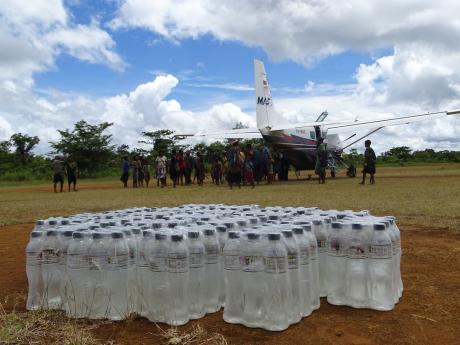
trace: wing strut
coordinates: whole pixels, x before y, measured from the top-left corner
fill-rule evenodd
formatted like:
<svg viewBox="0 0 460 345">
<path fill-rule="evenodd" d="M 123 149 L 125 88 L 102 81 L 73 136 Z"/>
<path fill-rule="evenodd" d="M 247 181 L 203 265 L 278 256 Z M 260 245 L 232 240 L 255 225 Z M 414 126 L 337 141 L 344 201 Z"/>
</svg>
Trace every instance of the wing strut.
<svg viewBox="0 0 460 345">
<path fill-rule="evenodd" d="M 351 146 L 365 138 L 370 135 L 385 127 L 380 127 L 368 133 L 356 140 L 341 149 L 343 150 Z M 351 137 L 347 139 L 347 140 L 351 138 Z"/>
</svg>

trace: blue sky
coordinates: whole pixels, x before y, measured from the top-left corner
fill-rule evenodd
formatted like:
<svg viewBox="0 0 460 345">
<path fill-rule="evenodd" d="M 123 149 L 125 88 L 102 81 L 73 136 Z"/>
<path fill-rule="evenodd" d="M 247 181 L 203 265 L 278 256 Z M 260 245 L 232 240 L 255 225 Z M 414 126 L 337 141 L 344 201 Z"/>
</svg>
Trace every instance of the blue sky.
<svg viewBox="0 0 460 345">
<path fill-rule="evenodd" d="M 228 129 L 238 121 L 254 126 L 253 58 L 264 60 L 275 106 L 287 122 L 296 123 L 313 120 L 326 108 L 332 120 L 378 119 L 444 109 L 460 108 L 460 49 L 458 45 L 460 31 L 455 14 L 460 12 L 460 3 L 448 0 L 442 8 L 428 0 L 419 0 L 416 6 L 395 0 L 362 2 L 358 0 L 335 1 L 331 0 L 267 2 L 263 0 L 220 2 L 200 0 L 99 0 L 35 0 L 26 7 L 16 0 L 3 0 L 0 4 L 0 123 L 0 140 L 5 140 L 18 131 L 41 137 L 41 151 L 46 151 L 48 141 L 57 139 L 57 129 L 68 128 L 81 118 L 93 123 L 105 121 L 114 122 L 111 130 L 116 142 L 137 145 L 141 131 L 165 128 L 186 132 Z M 449 118 L 432 123 L 391 128 L 374 135 L 377 151 L 399 144 L 419 148 L 451 149 L 460 147 L 460 125 L 456 119 Z"/>
</svg>

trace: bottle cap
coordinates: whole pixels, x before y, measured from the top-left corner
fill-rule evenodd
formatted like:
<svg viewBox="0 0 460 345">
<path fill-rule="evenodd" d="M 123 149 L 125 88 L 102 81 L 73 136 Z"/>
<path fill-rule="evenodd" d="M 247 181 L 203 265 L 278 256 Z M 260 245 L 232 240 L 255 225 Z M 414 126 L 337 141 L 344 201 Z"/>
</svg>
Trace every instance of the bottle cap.
<svg viewBox="0 0 460 345">
<path fill-rule="evenodd" d="M 215 233 L 214 229 L 205 229 L 203 232 L 205 236 L 213 236 Z"/>
<path fill-rule="evenodd" d="M 255 240 L 259 238 L 259 234 L 258 233 L 250 232 L 247 235 L 248 239 L 251 240 Z"/>
<path fill-rule="evenodd" d="M 175 234 L 171 236 L 171 240 L 174 242 L 178 242 L 182 241 L 183 237 L 181 234 Z"/>
<path fill-rule="evenodd" d="M 61 225 L 68 225 L 69 224 L 69 220 L 65 219 L 64 219 L 62 220 L 61 221 Z"/>
<path fill-rule="evenodd" d="M 92 234 L 92 238 L 95 239 L 99 239 L 103 238 L 103 237 L 102 233 L 98 232 L 95 232 Z"/>
<path fill-rule="evenodd" d="M 268 239 L 272 241 L 280 240 L 281 237 L 279 233 L 271 233 L 269 234 L 268 235 Z"/>
<path fill-rule="evenodd" d="M 292 232 L 297 235 L 302 235 L 304 231 L 302 227 L 294 227 L 293 229 L 292 227 Z"/>
<path fill-rule="evenodd" d="M 293 235 L 291 230 L 283 230 L 282 233 L 285 238 L 291 238 Z"/>
<path fill-rule="evenodd" d="M 131 228 L 131 232 L 135 235 L 140 235 L 141 229 L 137 228 Z"/>
<path fill-rule="evenodd" d="M 31 231 L 31 237 L 33 238 L 37 238 L 42 236 L 42 232 L 37 231 L 33 231 L 32 233 Z"/>
<path fill-rule="evenodd" d="M 378 230 L 379 231 L 384 230 L 386 229 L 385 224 L 380 223 L 376 223 L 375 225 L 374 223 L 374 230 Z"/>
<path fill-rule="evenodd" d="M 235 231 L 230 231 L 228 234 L 229 239 L 238 239 L 239 237 L 239 233 Z"/>
<path fill-rule="evenodd" d="M 72 236 L 75 239 L 82 239 L 84 238 L 84 234 L 81 232 L 77 232 L 79 231 L 75 232 L 74 232 Z"/>
<path fill-rule="evenodd" d="M 199 238 L 199 232 L 197 231 L 189 231 L 187 234 L 188 238 L 192 238 L 195 239 Z"/>
<path fill-rule="evenodd" d="M 320 220 L 313 220 L 313 225 L 319 226 L 317 225 L 322 225 L 322 221 Z"/>
<path fill-rule="evenodd" d="M 46 233 L 47 236 L 56 236 L 57 234 L 58 233 L 54 230 L 48 230 Z"/>
<path fill-rule="evenodd" d="M 155 240 L 164 240 L 166 239 L 166 235 L 162 233 L 155 233 Z"/>
<path fill-rule="evenodd" d="M 342 227 L 342 223 L 338 222 L 333 222 L 332 224 L 332 228 L 335 229 L 341 229 Z"/>
<path fill-rule="evenodd" d="M 227 231 L 227 227 L 226 226 L 222 226 L 222 225 L 220 226 L 216 226 L 216 228 L 217 232 L 224 233 Z"/>
<path fill-rule="evenodd" d="M 364 226 L 360 223 L 353 223 L 352 225 L 352 229 L 355 230 L 361 230 L 363 227 Z"/>
<path fill-rule="evenodd" d="M 73 233 L 73 231 L 71 230 L 67 230 L 63 232 L 63 236 L 66 237 L 72 237 Z"/>
<path fill-rule="evenodd" d="M 123 237 L 123 233 L 121 232 L 113 232 L 111 235 L 112 238 L 115 239 L 122 239 Z"/>
</svg>

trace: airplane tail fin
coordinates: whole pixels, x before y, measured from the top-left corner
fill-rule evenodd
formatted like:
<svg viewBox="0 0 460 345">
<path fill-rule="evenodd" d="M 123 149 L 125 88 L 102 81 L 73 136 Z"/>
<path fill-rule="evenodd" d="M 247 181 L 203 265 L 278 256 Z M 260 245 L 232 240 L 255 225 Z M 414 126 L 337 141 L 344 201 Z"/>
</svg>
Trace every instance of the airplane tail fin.
<svg viewBox="0 0 460 345">
<path fill-rule="evenodd" d="M 275 111 L 273 107 L 273 103 L 267 77 L 265 70 L 264 64 L 262 61 L 255 59 L 254 62 L 255 84 L 256 98 L 256 113 L 257 127 L 260 129 L 270 128 L 277 124 L 278 115 Z"/>
</svg>

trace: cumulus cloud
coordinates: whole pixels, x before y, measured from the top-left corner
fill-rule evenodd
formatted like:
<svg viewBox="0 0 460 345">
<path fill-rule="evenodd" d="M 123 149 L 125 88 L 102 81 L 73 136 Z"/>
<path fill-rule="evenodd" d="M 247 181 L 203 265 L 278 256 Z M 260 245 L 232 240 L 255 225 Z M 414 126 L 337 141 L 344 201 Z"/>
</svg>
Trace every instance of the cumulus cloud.
<svg viewBox="0 0 460 345">
<path fill-rule="evenodd" d="M 0 112 L 0 140 L 6 139 L 15 132 L 24 132 L 39 136 L 41 142 L 38 152 L 45 153 L 49 151 L 48 142 L 59 139 L 57 129 L 72 129 L 74 123 L 82 118 L 91 123 L 110 122 L 114 124 L 110 131 L 116 144 L 127 144 L 131 146 L 139 146 L 138 142 L 143 131 L 150 131 L 167 128 L 183 134 L 221 130 L 232 128 L 236 123 L 240 122 L 253 126 L 255 125 L 254 117 L 244 112 L 236 105 L 229 103 L 216 104 L 206 111 L 194 112 L 182 109 L 181 104 L 176 100 L 167 98 L 178 83 L 178 79 L 172 75 L 162 75 L 157 77 L 152 81 L 139 85 L 131 92 L 104 98 L 90 98 L 86 96 L 64 94 L 57 92 L 44 96 L 39 96 L 30 88 L 20 88 L 14 83 L 0 85 L 0 102 L 2 106 Z"/>
<path fill-rule="evenodd" d="M 116 70 L 123 70 L 127 65 L 115 51 L 115 43 L 107 32 L 101 29 L 95 20 L 90 25 L 74 24 L 71 20 L 61 0 L 35 0 L 25 4 L 19 1 L 9 0 L 0 1 L 0 80 L 25 80 L 30 83 L 33 79 L 33 74 L 53 67 L 56 57 L 63 52 L 79 59 L 91 63 L 102 64 Z"/>
</svg>

